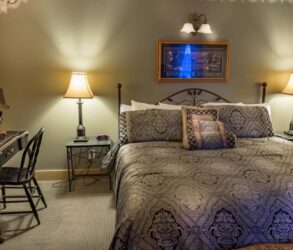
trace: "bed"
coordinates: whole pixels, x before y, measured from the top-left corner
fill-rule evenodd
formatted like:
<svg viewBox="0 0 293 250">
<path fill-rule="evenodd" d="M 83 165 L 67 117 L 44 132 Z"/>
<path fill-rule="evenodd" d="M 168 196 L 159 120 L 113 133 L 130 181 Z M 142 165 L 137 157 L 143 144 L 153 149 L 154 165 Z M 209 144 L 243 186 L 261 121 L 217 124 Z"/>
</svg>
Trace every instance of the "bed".
<svg viewBox="0 0 293 250">
<path fill-rule="evenodd" d="M 208 150 L 187 150 L 182 147 L 182 141 L 158 140 L 145 140 L 125 143 L 116 151 L 114 165 L 113 175 L 117 209 L 116 228 L 110 249 L 193 249 L 197 250 L 230 249 L 235 249 L 260 243 L 287 243 L 293 241 L 293 143 L 273 136 L 264 136 L 259 138 L 238 138 L 237 147 Z M 211 96 L 211 101 L 229 102 L 225 99 L 206 90 L 190 89 L 170 96 L 162 100 L 178 104 L 188 104 L 195 105 L 207 102 L 203 95 Z M 189 99 L 181 98 L 183 93 L 187 93 Z M 164 128 L 166 123 L 158 125 Z"/>
</svg>

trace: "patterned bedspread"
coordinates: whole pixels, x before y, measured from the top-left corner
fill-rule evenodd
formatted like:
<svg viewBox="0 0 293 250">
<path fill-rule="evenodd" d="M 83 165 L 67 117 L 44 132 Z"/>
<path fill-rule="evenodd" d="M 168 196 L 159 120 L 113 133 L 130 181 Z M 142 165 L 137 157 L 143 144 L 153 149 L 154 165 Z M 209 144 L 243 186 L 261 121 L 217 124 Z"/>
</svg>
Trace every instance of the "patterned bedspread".
<svg viewBox="0 0 293 250">
<path fill-rule="evenodd" d="M 256 243 L 276 243 L 293 241 L 293 143 L 275 137 L 258 139 L 239 139 L 237 148 L 216 150 L 189 151 L 182 148 L 182 143 L 170 142 L 157 142 L 135 143 L 125 145 L 120 148 L 117 158 L 115 170 L 117 209 L 116 231 L 109 249 L 164 249 L 168 250 L 175 249 L 209 250 L 216 249 L 232 249 Z"/>
</svg>

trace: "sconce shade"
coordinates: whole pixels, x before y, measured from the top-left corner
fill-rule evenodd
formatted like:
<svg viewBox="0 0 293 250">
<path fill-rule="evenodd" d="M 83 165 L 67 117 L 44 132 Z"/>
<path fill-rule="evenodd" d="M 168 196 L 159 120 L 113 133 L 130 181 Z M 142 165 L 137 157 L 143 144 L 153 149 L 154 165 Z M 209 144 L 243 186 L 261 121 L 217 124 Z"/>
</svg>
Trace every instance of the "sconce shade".
<svg viewBox="0 0 293 250">
<path fill-rule="evenodd" d="M 211 29 L 209 24 L 202 24 L 200 28 L 197 32 L 202 33 L 208 34 L 212 34 L 213 33 Z"/>
<path fill-rule="evenodd" d="M 182 28 L 181 31 L 182 32 L 189 33 L 196 32 L 194 28 L 192 23 L 185 23 Z"/>
<path fill-rule="evenodd" d="M 9 107 L 6 103 L 3 92 L 3 89 L 0 88 L 0 111 L 2 111 L 9 108 Z"/>
<path fill-rule="evenodd" d="M 209 24 L 207 23 L 207 19 L 206 15 L 202 14 L 198 15 L 197 13 L 191 13 L 189 16 L 188 22 L 184 24 L 181 30 L 181 32 L 192 33 L 192 35 L 196 35 L 198 33 L 196 32 L 202 33 L 209 34 L 213 33 L 211 29 Z"/>
<path fill-rule="evenodd" d="M 285 88 L 283 89 L 282 93 L 287 94 L 293 95 L 293 74 L 291 74 L 288 82 Z"/>
<path fill-rule="evenodd" d="M 69 86 L 64 96 L 64 98 L 79 98 L 88 99 L 93 98 L 94 95 L 93 94 L 90 88 L 87 77 L 86 73 L 82 72 L 73 72 L 71 78 Z"/>
</svg>

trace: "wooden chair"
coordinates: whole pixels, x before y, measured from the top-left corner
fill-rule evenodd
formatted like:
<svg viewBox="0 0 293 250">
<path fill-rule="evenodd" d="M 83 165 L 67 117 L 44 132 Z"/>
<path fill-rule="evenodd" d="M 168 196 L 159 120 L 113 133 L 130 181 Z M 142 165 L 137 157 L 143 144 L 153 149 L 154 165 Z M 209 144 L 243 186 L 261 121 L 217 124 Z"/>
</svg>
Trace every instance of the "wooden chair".
<svg viewBox="0 0 293 250">
<path fill-rule="evenodd" d="M 32 211 L 4 211 L 0 213 L 1 214 L 12 214 L 33 213 L 39 225 L 40 221 L 36 208 L 40 200 L 41 200 L 46 209 L 47 205 L 45 199 L 36 179 L 35 178 L 35 169 L 41 143 L 44 131 L 44 128 L 41 128 L 37 133 L 28 143 L 25 149 L 24 149 L 21 161 L 20 166 L 14 167 L 4 167 L 0 168 L 0 186 L 2 186 L 2 195 L 0 203 L 3 203 L 4 209 L 7 207 L 7 203 L 29 202 Z M 25 195 L 19 196 L 21 195 L 6 196 L 6 190 L 7 188 L 14 189 L 24 189 Z M 37 202 L 34 202 L 33 198 L 37 198 Z"/>
</svg>

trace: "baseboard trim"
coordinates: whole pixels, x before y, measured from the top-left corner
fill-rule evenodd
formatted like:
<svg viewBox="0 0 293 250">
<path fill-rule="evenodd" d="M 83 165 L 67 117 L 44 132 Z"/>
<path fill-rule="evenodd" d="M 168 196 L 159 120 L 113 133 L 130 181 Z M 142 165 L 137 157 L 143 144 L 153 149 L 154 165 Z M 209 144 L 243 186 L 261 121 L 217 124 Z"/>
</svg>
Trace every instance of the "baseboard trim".
<svg viewBox="0 0 293 250">
<path fill-rule="evenodd" d="M 68 179 L 68 173 L 67 169 L 55 169 L 53 170 L 36 170 L 36 171 L 35 175 L 37 180 L 41 181 L 58 180 L 64 180 Z M 83 169 L 76 169 L 74 170 L 75 174 L 80 176 L 91 175 L 98 175 L 102 177 L 106 175 L 101 171 L 102 170 L 95 168 L 87 170 Z M 110 177 L 106 177 L 104 178 L 108 178 Z"/>
</svg>

